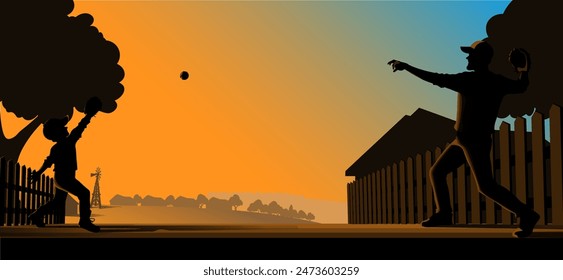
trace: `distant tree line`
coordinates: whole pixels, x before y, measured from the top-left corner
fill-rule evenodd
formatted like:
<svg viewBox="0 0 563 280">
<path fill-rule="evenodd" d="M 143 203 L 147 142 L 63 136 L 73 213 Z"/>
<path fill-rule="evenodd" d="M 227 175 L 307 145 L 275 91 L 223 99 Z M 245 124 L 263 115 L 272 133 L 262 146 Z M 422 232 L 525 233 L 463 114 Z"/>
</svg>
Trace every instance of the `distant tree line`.
<svg viewBox="0 0 563 280">
<path fill-rule="evenodd" d="M 269 204 L 265 204 L 259 199 L 249 205 L 246 211 L 252 212 L 256 212 L 277 215 L 284 217 L 292 218 L 303 219 L 311 221 L 315 219 L 315 216 L 311 212 L 307 213 L 302 210 L 298 210 L 294 209 L 293 205 L 290 205 L 289 208 L 284 208 L 275 201 L 270 202 Z"/>
<path fill-rule="evenodd" d="M 113 197 L 110 201 L 110 205 L 131 206 L 155 206 L 178 207 L 201 208 L 224 210 L 237 210 L 243 203 L 238 195 L 234 195 L 229 199 L 220 199 L 213 197 L 209 200 L 205 195 L 199 194 L 196 199 L 180 196 L 176 198 L 171 195 L 167 196 L 165 199 L 148 195 L 143 198 L 137 194 L 132 197 L 123 196 L 118 194 Z"/>
<path fill-rule="evenodd" d="M 132 197 L 123 196 L 118 194 L 113 197 L 110 201 L 110 205 L 121 206 L 152 206 L 175 207 L 181 207 L 196 208 L 212 210 L 229 210 L 238 211 L 239 207 L 243 205 L 243 201 L 240 199 L 239 195 L 235 194 L 228 199 L 220 199 L 215 197 L 207 198 L 204 194 L 199 194 L 196 199 L 180 196 L 176 198 L 170 194 L 165 199 L 148 195 L 143 198 L 137 194 Z M 282 207 L 275 201 L 265 204 L 259 199 L 249 205 L 247 211 L 281 216 L 291 218 L 302 219 L 311 221 L 316 218 L 311 212 L 307 213 L 302 210 L 295 210 L 291 204 L 287 209 Z"/>
</svg>

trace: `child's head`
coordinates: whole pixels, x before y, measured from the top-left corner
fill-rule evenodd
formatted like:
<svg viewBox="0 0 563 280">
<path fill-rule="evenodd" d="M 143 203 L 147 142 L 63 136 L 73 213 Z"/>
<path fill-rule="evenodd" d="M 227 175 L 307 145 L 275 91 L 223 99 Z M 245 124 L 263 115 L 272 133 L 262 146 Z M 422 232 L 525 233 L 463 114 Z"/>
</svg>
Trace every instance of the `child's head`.
<svg viewBox="0 0 563 280">
<path fill-rule="evenodd" d="M 43 133 L 46 138 L 52 141 L 56 142 L 61 140 L 65 138 L 69 135 L 66 125 L 69 121 L 69 117 L 65 116 L 64 118 L 54 118 L 50 119 L 43 124 Z"/>
</svg>

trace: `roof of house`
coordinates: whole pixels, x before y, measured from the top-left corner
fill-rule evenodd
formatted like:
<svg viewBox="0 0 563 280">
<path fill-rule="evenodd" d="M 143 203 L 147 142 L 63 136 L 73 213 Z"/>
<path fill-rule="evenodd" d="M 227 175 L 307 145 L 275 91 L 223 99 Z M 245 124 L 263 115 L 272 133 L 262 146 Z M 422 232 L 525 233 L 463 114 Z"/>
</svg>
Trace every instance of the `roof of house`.
<svg viewBox="0 0 563 280">
<path fill-rule="evenodd" d="M 410 157 L 414 156 L 418 153 L 422 153 L 427 150 L 432 150 L 439 146 L 444 146 L 455 138 L 454 121 L 450 119 L 423 109 L 418 108 L 411 116 L 406 115 L 402 118 L 384 135 L 345 171 L 345 176 L 351 176 L 362 177 L 376 170 L 378 170 L 392 163 L 397 163 Z"/>
</svg>

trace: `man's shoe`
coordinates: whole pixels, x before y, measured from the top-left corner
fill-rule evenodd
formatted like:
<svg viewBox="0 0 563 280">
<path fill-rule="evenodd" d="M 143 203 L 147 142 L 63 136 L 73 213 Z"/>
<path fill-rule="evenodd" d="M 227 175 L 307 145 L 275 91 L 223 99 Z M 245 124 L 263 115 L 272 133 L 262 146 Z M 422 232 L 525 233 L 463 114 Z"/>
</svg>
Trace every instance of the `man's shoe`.
<svg viewBox="0 0 563 280">
<path fill-rule="evenodd" d="M 79 222 L 79 227 L 80 227 L 87 230 L 91 232 L 98 232 L 100 231 L 100 227 L 95 225 L 89 220 L 84 222 Z"/>
<path fill-rule="evenodd" d="M 43 217 L 38 214 L 36 213 L 38 212 L 31 213 L 28 217 L 32 224 L 36 225 L 38 227 L 45 227 L 45 224 L 43 220 Z"/>
<path fill-rule="evenodd" d="M 536 212 L 532 210 L 531 211 L 531 212 L 521 216 L 520 219 L 519 230 L 515 231 L 512 235 L 519 238 L 524 238 L 530 236 L 532 233 L 535 226 L 539 220 L 540 219 L 540 215 Z"/>
<path fill-rule="evenodd" d="M 453 224 L 452 219 L 452 214 L 449 212 L 439 212 L 434 214 L 429 218 L 421 223 L 422 227 L 435 227 L 451 225 Z"/>
</svg>

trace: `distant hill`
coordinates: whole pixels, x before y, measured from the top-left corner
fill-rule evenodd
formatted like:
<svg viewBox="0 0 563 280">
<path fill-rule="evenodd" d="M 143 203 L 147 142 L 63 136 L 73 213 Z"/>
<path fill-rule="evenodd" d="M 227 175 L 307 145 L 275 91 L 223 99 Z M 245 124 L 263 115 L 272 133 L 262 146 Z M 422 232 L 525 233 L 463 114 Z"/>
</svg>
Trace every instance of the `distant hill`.
<svg viewBox="0 0 563 280">
<path fill-rule="evenodd" d="M 92 216 L 97 224 L 159 224 L 161 225 L 174 224 L 178 225 L 183 224 L 310 224 L 315 222 L 299 219 L 295 219 L 267 214 L 258 213 L 243 211 L 227 211 L 203 209 L 186 207 L 141 206 L 108 206 L 101 208 L 92 208 Z M 66 216 L 66 223 L 78 223 L 78 217 L 71 216 Z"/>
<path fill-rule="evenodd" d="M 347 202 L 341 202 L 307 198 L 303 196 L 290 194 L 278 193 L 261 193 L 239 192 L 209 192 L 206 197 L 214 197 L 226 199 L 237 193 L 244 204 L 238 208 L 246 210 L 251 203 L 258 199 L 259 199 L 264 203 L 268 203 L 272 201 L 275 201 L 284 208 L 288 208 L 291 204 L 296 209 L 313 213 L 315 217 L 314 221 L 321 223 L 347 223 Z"/>
<path fill-rule="evenodd" d="M 235 195 L 238 195 L 242 203 L 237 210 L 242 211 L 246 211 L 251 204 L 257 200 L 261 200 L 263 204 L 268 204 L 274 201 L 285 210 L 291 207 L 298 212 L 302 210 L 306 214 L 311 213 L 314 217 L 314 221 L 320 223 L 347 223 L 347 207 L 346 202 L 340 202 L 323 200 L 307 198 L 303 196 L 280 193 L 251 193 L 243 192 L 223 193 L 222 192 L 204 194 L 206 206 L 212 208 L 228 208 L 227 201 Z M 131 197 L 120 195 L 116 195 L 110 201 L 110 205 L 115 206 L 133 206 L 137 205 L 146 206 L 159 206 L 161 207 L 170 206 L 186 208 L 198 208 L 200 203 L 198 199 L 184 197 L 180 196 L 176 198 L 169 196 L 165 199 L 148 195 L 142 198 L 138 195 Z"/>
</svg>

